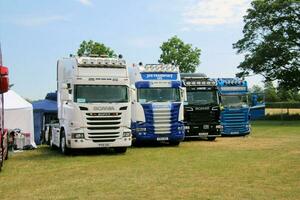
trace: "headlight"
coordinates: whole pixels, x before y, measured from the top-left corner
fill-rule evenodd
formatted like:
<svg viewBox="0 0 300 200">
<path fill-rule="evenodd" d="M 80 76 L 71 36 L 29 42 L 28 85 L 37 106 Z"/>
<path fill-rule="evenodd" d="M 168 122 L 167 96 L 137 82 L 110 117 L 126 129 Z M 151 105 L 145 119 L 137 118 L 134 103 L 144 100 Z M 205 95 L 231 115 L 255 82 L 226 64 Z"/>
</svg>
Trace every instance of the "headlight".
<svg viewBox="0 0 300 200">
<path fill-rule="evenodd" d="M 209 129 L 209 125 L 203 125 L 203 129 Z"/>
<path fill-rule="evenodd" d="M 146 128 L 136 128 L 136 132 L 146 132 Z"/>
<path fill-rule="evenodd" d="M 123 137 L 131 137 L 131 132 L 123 132 Z"/>
<path fill-rule="evenodd" d="M 216 129 L 222 129 L 224 127 L 221 125 L 216 125 Z"/>
<path fill-rule="evenodd" d="M 72 133 L 72 139 L 80 139 L 84 138 L 84 133 Z"/>
</svg>

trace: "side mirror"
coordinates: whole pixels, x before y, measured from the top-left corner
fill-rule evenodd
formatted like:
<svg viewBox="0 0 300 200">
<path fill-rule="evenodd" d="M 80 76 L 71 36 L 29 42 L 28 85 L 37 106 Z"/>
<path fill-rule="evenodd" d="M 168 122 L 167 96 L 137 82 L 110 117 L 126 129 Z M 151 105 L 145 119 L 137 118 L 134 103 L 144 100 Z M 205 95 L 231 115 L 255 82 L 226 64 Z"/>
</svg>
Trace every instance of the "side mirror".
<svg viewBox="0 0 300 200">
<path fill-rule="evenodd" d="M 131 95 L 131 100 L 132 102 L 136 102 L 137 98 L 136 88 L 135 87 L 131 87 L 130 89 Z"/>
<path fill-rule="evenodd" d="M 181 87 L 180 89 L 181 93 L 181 97 L 185 103 L 187 100 L 187 95 L 186 88 L 185 87 Z"/>
<path fill-rule="evenodd" d="M 3 66 L 0 66 L 0 93 L 4 93 L 8 91 L 9 85 L 8 72 L 8 68 Z"/>
<path fill-rule="evenodd" d="M 61 99 L 61 101 L 70 101 L 70 99 L 71 101 L 70 96 L 67 89 L 62 89 L 60 93 Z"/>
<path fill-rule="evenodd" d="M 68 89 L 68 85 L 66 83 L 62 83 L 61 85 L 61 89 Z"/>
</svg>

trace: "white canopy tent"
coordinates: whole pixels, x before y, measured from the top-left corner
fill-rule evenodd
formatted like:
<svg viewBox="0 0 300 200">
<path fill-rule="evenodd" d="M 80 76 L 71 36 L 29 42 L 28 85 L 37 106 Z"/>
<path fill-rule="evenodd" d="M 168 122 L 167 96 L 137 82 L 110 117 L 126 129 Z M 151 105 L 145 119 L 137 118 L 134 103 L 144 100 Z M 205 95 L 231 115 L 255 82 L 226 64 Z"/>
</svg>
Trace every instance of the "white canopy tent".
<svg viewBox="0 0 300 200">
<path fill-rule="evenodd" d="M 23 133 L 30 134 L 30 142 L 32 146 L 36 147 L 36 145 L 34 141 L 34 134 L 33 113 L 33 109 L 32 105 L 15 92 L 11 90 L 10 90 L 6 93 L 4 93 L 4 127 L 8 129 L 13 129 L 17 128 L 21 129 L 22 134 Z"/>
</svg>

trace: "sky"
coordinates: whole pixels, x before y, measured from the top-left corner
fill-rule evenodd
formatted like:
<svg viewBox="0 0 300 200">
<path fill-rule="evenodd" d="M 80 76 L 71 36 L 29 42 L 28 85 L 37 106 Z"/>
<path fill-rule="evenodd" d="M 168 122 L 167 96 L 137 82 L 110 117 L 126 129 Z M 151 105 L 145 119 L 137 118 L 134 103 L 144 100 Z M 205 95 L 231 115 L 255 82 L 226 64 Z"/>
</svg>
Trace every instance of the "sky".
<svg viewBox="0 0 300 200">
<path fill-rule="evenodd" d="M 117 53 L 123 55 L 129 65 L 140 62 L 147 63 L 157 63 L 161 52 L 160 47 L 163 42 L 176 35 L 185 42 L 201 49 L 200 64 L 196 72 L 206 73 L 210 77 L 234 77 L 238 70 L 236 66 L 243 60 L 243 55 L 238 55 L 231 45 L 242 38 L 243 21 L 242 17 L 250 6 L 250 0 L 141 0 L 42 0 L 0 0 L 0 39 L 2 50 L 3 64 L 9 68 L 10 83 L 15 85 L 11 88 L 24 97 L 32 100 L 43 99 L 48 91 L 56 91 L 56 63 L 59 58 L 66 57 L 77 52 L 80 44 L 83 40 L 92 40 L 102 43 L 110 47 Z M 247 79 L 251 88 L 254 84 L 263 85 L 261 76 L 253 76 Z"/>
</svg>

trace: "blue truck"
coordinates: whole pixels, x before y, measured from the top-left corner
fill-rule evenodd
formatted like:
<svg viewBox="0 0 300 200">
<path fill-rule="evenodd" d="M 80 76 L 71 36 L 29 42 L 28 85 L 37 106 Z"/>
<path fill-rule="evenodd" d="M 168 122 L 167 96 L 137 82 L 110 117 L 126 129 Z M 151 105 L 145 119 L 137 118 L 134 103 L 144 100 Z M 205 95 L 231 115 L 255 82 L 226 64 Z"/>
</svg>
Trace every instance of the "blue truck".
<svg viewBox="0 0 300 200">
<path fill-rule="evenodd" d="M 182 84 L 178 67 L 173 65 L 151 64 L 144 65 L 141 63 L 137 66 L 132 68 L 130 76 L 132 87 L 135 87 L 135 95 L 132 96 L 132 125 L 131 127 L 134 141 L 137 145 L 146 142 L 152 142 L 156 141 L 161 142 L 166 142 L 172 145 L 178 145 L 184 138 L 184 124 L 183 120 L 184 116 L 184 108 L 183 103 L 186 98 L 186 91 Z"/>
<path fill-rule="evenodd" d="M 251 129 L 250 122 L 250 108 L 248 104 L 248 92 L 249 94 L 247 83 L 247 81 L 236 78 L 220 78 L 216 79 L 221 105 L 221 136 L 243 136 L 249 134 Z"/>
</svg>

